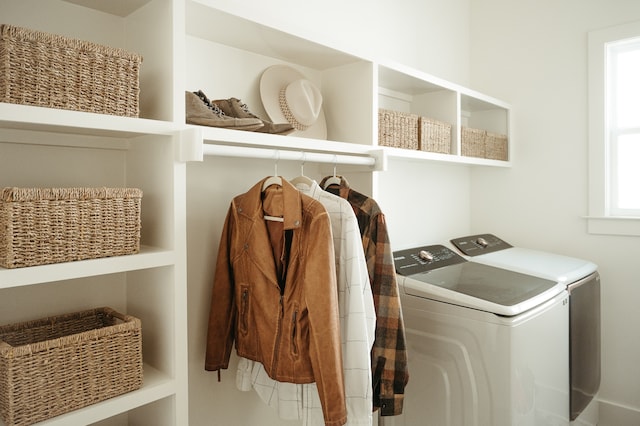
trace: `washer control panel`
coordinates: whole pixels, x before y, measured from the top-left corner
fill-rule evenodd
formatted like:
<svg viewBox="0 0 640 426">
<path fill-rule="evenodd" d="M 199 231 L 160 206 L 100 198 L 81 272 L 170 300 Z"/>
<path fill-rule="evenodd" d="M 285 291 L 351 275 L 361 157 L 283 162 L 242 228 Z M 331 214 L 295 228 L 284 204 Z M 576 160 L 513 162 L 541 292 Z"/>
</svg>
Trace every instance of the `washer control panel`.
<svg viewBox="0 0 640 426">
<path fill-rule="evenodd" d="M 399 275 L 407 276 L 425 272 L 447 266 L 467 262 L 464 258 L 459 255 L 452 250 L 442 245 L 430 245 L 404 250 L 394 252 L 394 260 L 396 271 Z"/>
<path fill-rule="evenodd" d="M 513 247 L 503 240 L 491 234 L 479 234 L 453 239 L 450 242 L 465 255 L 470 256 L 475 256 L 489 253 Z"/>
</svg>

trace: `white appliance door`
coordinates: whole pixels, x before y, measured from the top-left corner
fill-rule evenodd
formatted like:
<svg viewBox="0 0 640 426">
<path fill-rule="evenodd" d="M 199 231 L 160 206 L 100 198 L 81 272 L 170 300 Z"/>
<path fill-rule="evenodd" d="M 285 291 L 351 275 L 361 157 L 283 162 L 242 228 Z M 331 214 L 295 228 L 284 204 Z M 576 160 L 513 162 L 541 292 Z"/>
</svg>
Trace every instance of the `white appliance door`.
<svg viewBox="0 0 640 426">
<path fill-rule="evenodd" d="M 569 424 L 569 335 L 569 307 L 567 291 L 537 307 L 517 316 L 505 317 L 481 311 L 403 294 L 403 309 L 406 331 L 410 378 L 405 391 L 404 413 L 400 416 L 379 419 L 382 426 L 556 426 Z"/>
</svg>

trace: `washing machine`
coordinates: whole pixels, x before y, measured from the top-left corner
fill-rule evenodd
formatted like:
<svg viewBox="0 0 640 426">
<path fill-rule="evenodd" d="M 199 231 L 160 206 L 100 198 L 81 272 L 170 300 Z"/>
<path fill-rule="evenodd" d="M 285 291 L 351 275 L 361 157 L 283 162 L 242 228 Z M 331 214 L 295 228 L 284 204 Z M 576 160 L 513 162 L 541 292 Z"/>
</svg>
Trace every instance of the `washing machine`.
<svg viewBox="0 0 640 426">
<path fill-rule="evenodd" d="M 410 379 L 406 389 L 403 414 L 384 424 L 411 426 L 554 426 L 568 424 L 569 397 L 568 392 L 568 293 L 565 285 L 556 281 L 469 261 L 444 245 L 430 245 L 393 252 L 400 291 L 405 327 Z"/>
<path fill-rule="evenodd" d="M 570 419 L 572 425 L 596 426 L 598 422 L 599 415 L 596 397 L 600 384 L 601 373 L 600 277 L 595 263 L 581 259 L 519 247 L 515 247 L 493 234 L 479 234 L 454 239 L 450 241 L 470 261 L 546 278 L 564 284 L 569 294 L 569 318 L 570 356 L 569 360 L 570 380 Z"/>
</svg>

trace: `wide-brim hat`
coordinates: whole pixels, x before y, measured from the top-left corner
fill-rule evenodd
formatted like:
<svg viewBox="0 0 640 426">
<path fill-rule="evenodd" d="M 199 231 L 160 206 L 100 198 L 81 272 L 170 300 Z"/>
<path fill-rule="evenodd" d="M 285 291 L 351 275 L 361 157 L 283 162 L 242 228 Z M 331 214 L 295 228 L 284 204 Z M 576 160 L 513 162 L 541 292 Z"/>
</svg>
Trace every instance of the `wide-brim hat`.
<svg viewBox="0 0 640 426">
<path fill-rule="evenodd" d="M 266 69 L 263 73 L 260 80 L 260 93 L 262 102 L 269 119 L 275 123 L 290 123 L 296 130 L 289 135 L 320 139 L 327 139 L 327 133 L 325 116 L 322 107 L 323 102 L 321 93 L 317 86 L 310 81 L 299 71 L 289 66 L 283 65 L 275 65 Z"/>
</svg>

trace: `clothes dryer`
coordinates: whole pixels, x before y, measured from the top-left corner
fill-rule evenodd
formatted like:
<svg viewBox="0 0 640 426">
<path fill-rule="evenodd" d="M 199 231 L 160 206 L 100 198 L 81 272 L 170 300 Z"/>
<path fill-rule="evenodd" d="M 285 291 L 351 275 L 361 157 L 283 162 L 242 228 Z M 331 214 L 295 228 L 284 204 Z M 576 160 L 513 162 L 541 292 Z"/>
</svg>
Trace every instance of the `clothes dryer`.
<svg viewBox="0 0 640 426">
<path fill-rule="evenodd" d="M 568 391 L 568 296 L 565 285 L 555 281 L 468 261 L 444 245 L 430 245 L 395 252 L 394 257 L 401 294 L 409 363 L 410 379 L 406 390 L 403 414 L 393 419 L 393 425 L 476 426 L 555 426 L 568 424 L 569 397 Z"/>
<path fill-rule="evenodd" d="M 450 240 L 471 262 L 489 265 L 549 279 L 565 285 L 569 294 L 569 315 L 570 356 L 569 360 L 570 380 L 570 419 L 572 425 L 597 426 L 599 416 L 596 396 L 599 389 L 601 376 L 600 315 L 600 278 L 596 264 L 589 261 L 547 252 L 515 247 L 492 234 L 477 234 Z"/>
</svg>

